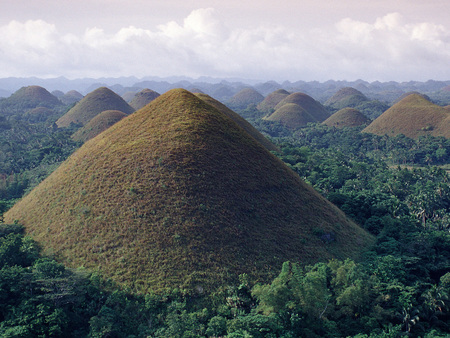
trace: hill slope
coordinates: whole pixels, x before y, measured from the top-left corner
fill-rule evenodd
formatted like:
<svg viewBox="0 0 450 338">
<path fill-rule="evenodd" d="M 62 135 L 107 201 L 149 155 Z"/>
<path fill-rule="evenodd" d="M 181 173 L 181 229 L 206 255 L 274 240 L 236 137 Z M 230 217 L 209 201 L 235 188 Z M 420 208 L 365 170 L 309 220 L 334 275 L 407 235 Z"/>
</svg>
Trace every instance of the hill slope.
<svg viewBox="0 0 450 338">
<path fill-rule="evenodd" d="M 84 126 L 79 129 L 72 135 L 72 139 L 76 141 L 80 141 L 85 142 L 90 139 L 96 136 L 110 127 L 119 121 L 127 115 L 121 111 L 115 110 L 108 110 L 99 114 L 93 118 Z"/>
<path fill-rule="evenodd" d="M 104 111 L 109 110 L 118 110 L 123 112 L 126 114 L 131 114 L 134 110 L 131 106 L 126 103 L 121 97 L 106 87 L 100 87 L 87 95 L 65 114 L 56 121 L 57 127 L 66 127 L 73 123 L 84 125 L 90 121 L 94 117 Z"/>
<path fill-rule="evenodd" d="M 64 105 L 59 101 L 57 97 L 53 95 L 44 88 L 39 86 L 26 86 L 28 87 L 23 87 L 18 90 L 9 97 L 0 101 L 0 108 L 3 114 L 8 114 L 23 113 L 32 109 L 40 107 L 50 108 L 51 109 Z"/>
<path fill-rule="evenodd" d="M 359 110 L 352 108 L 343 108 L 332 115 L 322 123 L 329 126 L 333 126 L 339 128 L 350 127 L 354 127 L 359 126 L 370 123 L 370 119 L 369 119 L 363 114 Z"/>
<path fill-rule="evenodd" d="M 450 110 L 432 103 L 425 96 L 418 94 L 410 94 L 394 105 L 376 119 L 367 127 L 362 131 L 364 132 L 382 135 L 394 136 L 399 134 L 403 134 L 412 138 L 417 138 L 422 135 L 443 136 L 450 139 L 450 128 L 447 128 Z"/>
<path fill-rule="evenodd" d="M 330 106 L 336 109 L 342 109 L 348 107 L 354 108 L 365 102 L 369 100 L 364 94 L 357 90 L 351 87 L 342 88 L 331 97 L 325 103 L 326 106 Z"/>
<path fill-rule="evenodd" d="M 208 95 L 200 93 L 195 93 L 195 95 L 207 103 L 214 107 L 222 113 L 230 118 L 267 149 L 270 151 L 279 151 L 279 149 L 263 135 L 246 120 L 223 104 Z"/>
<path fill-rule="evenodd" d="M 245 132 L 227 116 L 186 90 L 177 89 L 167 92 L 142 109 L 117 123 L 93 139 L 87 142 L 34 190 L 5 214 L 5 222 L 17 220 L 24 224 L 28 233 L 66 264 L 100 270 L 104 275 L 140 291 L 177 286 L 200 292 L 234 281 L 240 273 L 248 273 L 251 278 L 265 281 L 277 274 L 280 264 L 287 260 L 309 263 L 334 257 L 357 257 L 362 250 L 373 243 L 372 237 L 352 222 L 339 210 L 302 181 L 298 176 Z"/>
<path fill-rule="evenodd" d="M 226 103 L 226 105 L 233 109 L 243 109 L 247 108 L 251 104 L 257 105 L 264 100 L 264 96 L 252 88 L 244 88 L 237 93 L 230 99 Z"/>
</svg>

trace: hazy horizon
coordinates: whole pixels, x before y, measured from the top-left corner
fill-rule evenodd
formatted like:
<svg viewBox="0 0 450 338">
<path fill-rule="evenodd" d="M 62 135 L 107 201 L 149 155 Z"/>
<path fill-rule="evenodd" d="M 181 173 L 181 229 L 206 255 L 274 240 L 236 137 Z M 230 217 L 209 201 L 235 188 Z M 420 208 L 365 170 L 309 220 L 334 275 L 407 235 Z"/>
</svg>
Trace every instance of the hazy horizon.
<svg viewBox="0 0 450 338">
<path fill-rule="evenodd" d="M 128 1 L 115 0 L 71 1 L 32 1 L 20 0 L 0 5 L 0 32 L 2 36 L 0 47 L 0 77 L 32 77 L 50 78 L 62 76 L 70 79 L 88 77 L 92 78 L 133 76 L 140 78 L 155 76 L 160 77 L 183 76 L 194 78 L 203 77 L 287 81 L 363 80 L 368 81 L 405 81 L 450 80 L 450 4 L 445 0 L 421 1 L 417 0 L 379 1 L 348 0 L 339 2 L 331 0 L 283 1 L 275 3 L 267 0 L 260 1 L 257 5 L 233 0 L 224 3 L 215 0 L 187 1 L 172 0 L 161 2 L 136 0 Z"/>
</svg>

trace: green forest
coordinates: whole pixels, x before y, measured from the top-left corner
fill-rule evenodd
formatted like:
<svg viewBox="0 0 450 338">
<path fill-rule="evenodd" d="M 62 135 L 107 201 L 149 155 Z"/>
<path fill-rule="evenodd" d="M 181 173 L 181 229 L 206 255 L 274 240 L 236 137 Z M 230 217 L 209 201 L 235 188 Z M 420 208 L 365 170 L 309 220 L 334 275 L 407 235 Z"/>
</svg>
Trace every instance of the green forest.
<svg viewBox="0 0 450 338">
<path fill-rule="evenodd" d="M 43 120 L 31 120 L 14 110 L 0 116 L 0 337 L 295 337 L 448 337 L 450 333 L 450 159 L 450 139 L 429 136 L 411 139 L 401 135 L 390 137 L 361 133 L 362 127 L 336 129 L 315 122 L 294 130 L 287 129 L 281 124 L 260 119 L 254 106 L 239 112 L 281 149 L 273 153 L 310 185 L 376 238 L 376 245 L 358 261 L 349 259 L 328 261 L 306 266 L 300 262 L 286 262 L 279 267 L 279 275 L 267 284 L 252 284 L 246 274 L 239 275 L 239 282 L 207 295 L 192 294 L 183 289 L 169 289 L 162 293 L 137 294 L 86 268 L 69 269 L 50 256 L 41 254 L 42 248 L 28 235 L 21 224 L 4 224 L 2 215 L 19 199 L 30 191 L 81 145 L 70 137 L 78 127 L 57 128 L 54 121 L 65 112 L 59 106 Z M 333 245 L 333 233 L 318 234 L 326 245 Z"/>
</svg>

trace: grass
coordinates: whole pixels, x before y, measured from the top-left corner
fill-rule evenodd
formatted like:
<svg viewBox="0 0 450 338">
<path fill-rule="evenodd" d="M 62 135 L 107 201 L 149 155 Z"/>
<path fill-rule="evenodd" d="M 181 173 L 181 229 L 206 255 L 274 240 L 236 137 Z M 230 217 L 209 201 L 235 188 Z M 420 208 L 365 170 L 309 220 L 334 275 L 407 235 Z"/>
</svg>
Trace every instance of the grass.
<svg viewBox="0 0 450 338">
<path fill-rule="evenodd" d="M 275 121 L 279 122 L 285 126 L 290 129 L 295 129 L 306 125 L 311 122 L 315 123 L 320 122 L 299 105 L 294 103 L 286 103 L 276 110 L 275 112 L 265 119 L 269 121 Z"/>
<path fill-rule="evenodd" d="M 256 105 L 260 103 L 264 100 L 264 96 L 259 93 L 259 92 L 252 88 L 244 88 L 233 96 L 227 103 L 230 107 L 235 108 L 244 109 L 253 104 Z"/>
<path fill-rule="evenodd" d="M 118 110 L 123 112 L 126 114 L 130 114 L 134 112 L 134 109 L 129 105 L 118 95 L 106 87 L 101 87 L 88 94 L 64 115 L 55 122 L 60 127 L 66 127 L 73 123 L 85 125 L 94 117 L 104 111 L 109 110 Z"/>
<path fill-rule="evenodd" d="M 365 95 L 359 91 L 351 87 L 346 87 L 341 89 L 329 99 L 325 103 L 326 106 L 330 106 L 337 109 L 340 109 L 348 107 L 352 107 L 354 108 L 367 101 L 369 101 Z"/>
<path fill-rule="evenodd" d="M 330 116 L 325 107 L 308 95 L 298 92 L 289 95 L 281 101 L 274 107 L 275 111 L 282 107 L 283 105 L 291 103 L 298 105 L 311 115 L 317 122 L 322 122 Z"/>
<path fill-rule="evenodd" d="M 90 139 L 96 136 L 110 127 L 119 121 L 127 115 L 121 111 L 115 110 L 108 110 L 99 114 L 90 120 L 87 124 L 76 131 L 71 137 L 76 141 L 80 141 L 85 142 Z"/>
<path fill-rule="evenodd" d="M 322 123 L 329 126 L 333 126 L 338 128 L 351 127 L 361 126 L 362 125 L 367 124 L 371 121 L 367 117 L 358 110 L 351 108 L 343 108 L 332 115 Z"/>
<path fill-rule="evenodd" d="M 265 113 L 269 113 L 274 111 L 275 106 L 290 94 L 290 93 L 283 89 L 279 89 L 271 93 L 265 97 L 263 101 L 258 104 L 257 109 Z"/>
<path fill-rule="evenodd" d="M 136 110 L 140 109 L 158 97 L 160 94 L 150 89 L 143 89 L 135 95 L 133 99 L 129 103 L 131 107 L 132 107 Z"/>
<path fill-rule="evenodd" d="M 168 287 L 181 287 L 195 293 L 199 290 L 211 291 L 236 281 L 240 273 L 248 273 L 252 280 L 267 282 L 277 274 L 280 265 L 287 260 L 308 264 L 336 257 L 357 259 L 361 252 L 373 244 L 374 239 L 304 182 L 230 118 L 203 100 L 185 90 L 177 89 L 165 93 L 137 112 L 123 119 L 96 137 L 88 141 L 41 184 L 5 214 L 6 223 L 18 220 L 48 253 L 54 253 L 59 260 L 73 267 L 83 266 L 94 269 L 137 292 L 161 291 Z M 328 244 L 315 234 L 332 232 L 335 240 Z"/>
<path fill-rule="evenodd" d="M 364 132 L 382 135 L 394 136 L 399 134 L 403 134 L 408 137 L 417 139 L 421 135 L 443 136 L 450 139 L 450 110 L 432 103 L 420 94 L 411 94 L 406 97 L 394 105 L 376 119 L 367 127 L 362 131 Z"/>
</svg>

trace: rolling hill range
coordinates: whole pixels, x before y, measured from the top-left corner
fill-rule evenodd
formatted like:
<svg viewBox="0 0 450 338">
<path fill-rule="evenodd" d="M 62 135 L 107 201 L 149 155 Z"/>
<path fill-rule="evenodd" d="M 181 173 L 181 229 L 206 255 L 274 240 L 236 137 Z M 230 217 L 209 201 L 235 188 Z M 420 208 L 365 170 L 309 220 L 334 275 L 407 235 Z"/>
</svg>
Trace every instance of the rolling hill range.
<svg viewBox="0 0 450 338">
<path fill-rule="evenodd" d="M 324 121 L 330 116 L 326 109 L 318 102 L 308 95 L 297 92 L 287 96 L 274 107 L 275 111 L 264 119 L 271 121 L 278 121 L 288 128 L 293 129 L 304 126 L 308 123 L 313 122 L 319 123 Z"/>
<path fill-rule="evenodd" d="M 137 110 L 141 109 L 143 107 L 158 97 L 160 94 L 150 89 L 143 89 L 135 95 L 131 101 L 129 102 L 130 106 Z"/>
<path fill-rule="evenodd" d="M 88 141 L 45 180 L 5 214 L 5 222 L 19 221 L 30 235 L 41 244 L 47 253 L 52 253 L 61 261 L 73 267 L 83 266 L 90 269 L 97 269 L 104 275 L 136 291 L 161 290 L 166 287 L 179 287 L 201 293 L 235 281 L 240 273 L 248 273 L 252 280 L 268 281 L 276 274 L 283 261 L 290 260 L 305 264 L 332 258 L 358 257 L 363 250 L 373 244 L 373 238 L 350 220 L 337 208 L 321 196 L 227 116 L 187 90 L 175 89 L 162 95 L 140 110 L 120 121 L 93 139 Z"/>
<path fill-rule="evenodd" d="M 100 87 L 87 95 L 65 114 L 56 121 L 57 127 L 67 127 L 72 123 L 85 125 L 94 117 L 104 111 L 109 110 L 118 110 L 123 112 L 126 114 L 130 114 L 134 112 L 134 109 L 128 104 L 118 95 L 106 87 Z"/>
<path fill-rule="evenodd" d="M 85 142 L 90 139 L 96 136 L 110 127 L 119 121 L 127 115 L 121 111 L 115 110 L 107 110 L 97 115 L 93 118 L 84 126 L 79 129 L 72 135 L 72 139 L 79 141 Z"/>
<path fill-rule="evenodd" d="M 409 95 L 398 102 L 376 119 L 362 131 L 369 133 L 392 136 L 400 134 L 413 138 L 417 138 L 422 135 L 443 136 L 450 139 L 449 117 L 450 111 L 448 108 L 439 106 L 431 102 L 422 95 L 414 93 Z"/>
<path fill-rule="evenodd" d="M 324 105 L 332 107 L 339 110 L 343 108 L 350 107 L 354 108 L 358 106 L 364 102 L 369 101 L 369 100 L 364 94 L 357 90 L 351 87 L 346 87 L 339 90 L 330 98 L 326 101 Z"/>
<path fill-rule="evenodd" d="M 372 121 L 363 114 L 358 110 L 353 108 L 343 108 L 332 115 L 322 123 L 329 126 L 333 126 L 339 128 L 350 127 L 354 127 L 368 124 Z"/>
</svg>

